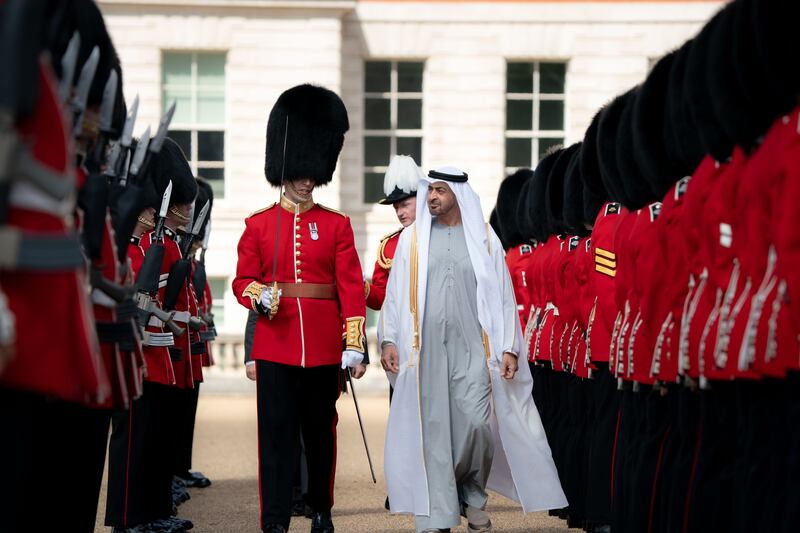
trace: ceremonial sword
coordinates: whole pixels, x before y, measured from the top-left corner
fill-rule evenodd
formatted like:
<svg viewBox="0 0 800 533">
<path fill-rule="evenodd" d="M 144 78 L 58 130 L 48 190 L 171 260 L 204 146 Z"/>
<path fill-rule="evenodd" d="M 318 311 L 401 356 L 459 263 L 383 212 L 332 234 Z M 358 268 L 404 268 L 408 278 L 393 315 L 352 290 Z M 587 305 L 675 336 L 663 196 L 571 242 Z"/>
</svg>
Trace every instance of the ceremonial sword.
<svg viewBox="0 0 800 533">
<path fill-rule="evenodd" d="M 373 483 L 377 483 L 376 477 L 367 440 L 363 423 L 357 399 L 353 382 L 349 367 L 345 372 L 350 388 L 355 407 L 360 429 L 368 460 Z"/>
</svg>

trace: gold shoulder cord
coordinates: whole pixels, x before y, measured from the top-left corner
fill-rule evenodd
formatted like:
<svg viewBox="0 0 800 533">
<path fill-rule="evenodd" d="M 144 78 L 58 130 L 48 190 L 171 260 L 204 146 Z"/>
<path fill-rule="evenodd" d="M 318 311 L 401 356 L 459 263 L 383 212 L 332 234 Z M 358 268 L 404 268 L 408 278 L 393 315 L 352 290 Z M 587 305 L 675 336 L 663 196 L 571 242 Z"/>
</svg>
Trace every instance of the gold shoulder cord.
<svg viewBox="0 0 800 533">
<path fill-rule="evenodd" d="M 412 348 L 415 359 L 409 362 L 410 367 L 414 366 L 419 358 L 420 348 L 419 322 L 418 311 L 418 259 L 417 236 L 416 228 L 414 228 L 412 236 L 410 260 L 409 301 L 410 310 L 412 317 L 414 331 L 413 335 Z"/>
</svg>

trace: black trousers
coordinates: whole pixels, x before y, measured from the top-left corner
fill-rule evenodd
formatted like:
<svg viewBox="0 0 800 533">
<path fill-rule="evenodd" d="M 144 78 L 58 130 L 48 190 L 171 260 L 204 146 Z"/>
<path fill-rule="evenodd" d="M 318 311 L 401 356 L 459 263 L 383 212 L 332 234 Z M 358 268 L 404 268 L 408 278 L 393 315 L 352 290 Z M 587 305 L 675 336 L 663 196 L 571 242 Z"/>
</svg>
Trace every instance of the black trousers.
<svg viewBox="0 0 800 533">
<path fill-rule="evenodd" d="M 107 501 L 105 524 L 113 527 L 127 528 L 170 516 L 172 508 L 171 484 L 172 476 L 170 453 L 174 431 L 171 418 L 173 387 L 145 381 L 142 397 L 132 402 L 129 409 L 116 412 L 112 419 L 112 434 L 109 446 L 109 467 Z"/>
<path fill-rule="evenodd" d="M 301 431 L 305 447 L 308 472 L 308 491 L 305 501 L 314 511 L 323 512 L 330 510 L 333 504 L 333 492 L 336 458 L 336 427 L 338 420 L 336 405 L 340 390 L 341 371 L 338 365 L 305 368 L 258 360 L 257 364 L 257 388 L 259 452 L 259 489 L 261 505 L 261 527 L 271 524 L 279 524 L 288 529 L 290 523 L 295 464 L 300 451 L 300 437 Z"/>
<path fill-rule="evenodd" d="M 174 459 L 173 474 L 191 471 L 192 464 L 193 442 L 196 417 L 199 395 L 199 388 L 200 384 L 196 383 L 193 389 L 177 389 L 175 394 L 177 402 L 176 409 L 178 417 L 176 420 L 176 439 L 175 443 L 176 447 Z"/>
<path fill-rule="evenodd" d="M 0 530 L 11 533 L 30 531 L 33 524 L 39 524 L 43 517 L 55 524 L 76 532 L 93 532 L 104 465 L 110 412 L 47 398 L 36 394 L 0 388 L 0 469 L 3 473 L 3 481 L 0 485 Z M 69 487 L 56 498 L 45 498 L 41 483 L 54 477 L 69 480 Z"/>
<path fill-rule="evenodd" d="M 591 410 L 592 414 L 589 431 L 590 435 L 586 511 L 588 520 L 595 524 L 610 524 L 612 520 L 610 494 L 612 462 L 619 408 L 616 380 L 605 364 L 595 371 L 593 379 L 589 382 L 591 393 Z"/>
</svg>

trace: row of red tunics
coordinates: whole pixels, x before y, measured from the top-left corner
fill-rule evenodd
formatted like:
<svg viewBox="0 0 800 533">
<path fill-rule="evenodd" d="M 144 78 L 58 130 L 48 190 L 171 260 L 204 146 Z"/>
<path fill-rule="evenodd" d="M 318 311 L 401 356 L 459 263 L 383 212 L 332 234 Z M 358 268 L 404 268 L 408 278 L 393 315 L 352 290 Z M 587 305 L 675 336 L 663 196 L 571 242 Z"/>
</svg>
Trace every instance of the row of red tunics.
<svg viewBox="0 0 800 533">
<path fill-rule="evenodd" d="M 548 362 L 553 369 L 587 377 L 597 363 L 607 363 L 617 379 L 647 384 L 677 382 L 682 375 L 703 385 L 709 380 L 757 379 L 763 376 L 781 378 L 789 371 L 800 370 L 800 209 L 800 125 L 797 111 L 776 121 L 756 150 L 749 154 L 737 148 L 729 161 L 721 163 L 707 157 L 690 177 L 679 180 L 661 201 L 630 212 L 617 203 L 607 202 L 598 214 L 589 237 L 551 236 L 546 242 L 522 245 L 508 251 L 507 261 L 513 279 L 531 362 Z"/>
</svg>

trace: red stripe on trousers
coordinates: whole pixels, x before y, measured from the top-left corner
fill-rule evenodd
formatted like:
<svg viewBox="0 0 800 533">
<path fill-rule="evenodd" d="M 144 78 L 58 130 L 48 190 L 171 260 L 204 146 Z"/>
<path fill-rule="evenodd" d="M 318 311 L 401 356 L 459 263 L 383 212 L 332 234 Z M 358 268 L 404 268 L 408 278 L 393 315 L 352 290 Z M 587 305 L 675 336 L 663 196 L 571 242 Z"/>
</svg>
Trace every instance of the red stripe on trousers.
<svg viewBox="0 0 800 533">
<path fill-rule="evenodd" d="M 123 513 L 123 525 L 127 528 L 128 524 L 127 519 L 129 488 L 129 478 L 131 454 L 131 441 L 133 429 L 132 422 L 132 413 L 134 404 L 131 400 L 129 410 L 129 428 L 128 443 L 127 458 L 125 474 L 124 510 Z"/>
<path fill-rule="evenodd" d="M 263 499 L 262 490 L 261 475 L 260 456 L 261 452 L 260 439 L 260 423 L 257 433 L 257 457 L 258 479 L 259 504 L 260 508 L 259 521 L 259 529 L 263 524 Z M 259 385 L 258 374 L 256 377 L 256 395 L 258 398 L 258 389 Z"/>
<path fill-rule="evenodd" d="M 698 424 L 698 428 L 695 451 L 687 491 L 684 509 L 682 531 L 685 533 L 688 529 L 689 515 L 690 499 L 691 501 L 692 490 L 698 464 L 700 447 L 702 432 L 702 424 Z"/>
<path fill-rule="evenodd" d="M 612 452 L 611 470 L 610 481 L 610 503 L 613 504 L 614 496 L 615 472 L 615 466 L 616 452 L 618 440 L 620 423 L 621 419 L 621 404 L 618 409 L 618 413 L 616 425 L 615 430 L 614 442 Z"/>
<path fill-rule="evenodd" d="M 653 519 L 655 504 L 657 486 L 660 474 L 660 471 L 663 459 L 663 453 L 666 442 L 672 427 L 668 427 L 661 441 L 652 486 L 650 504 L 648 518 L 648 525 L 647 529 L 648 533 L 651 533 L 653 528 Z"/>
</svg>

